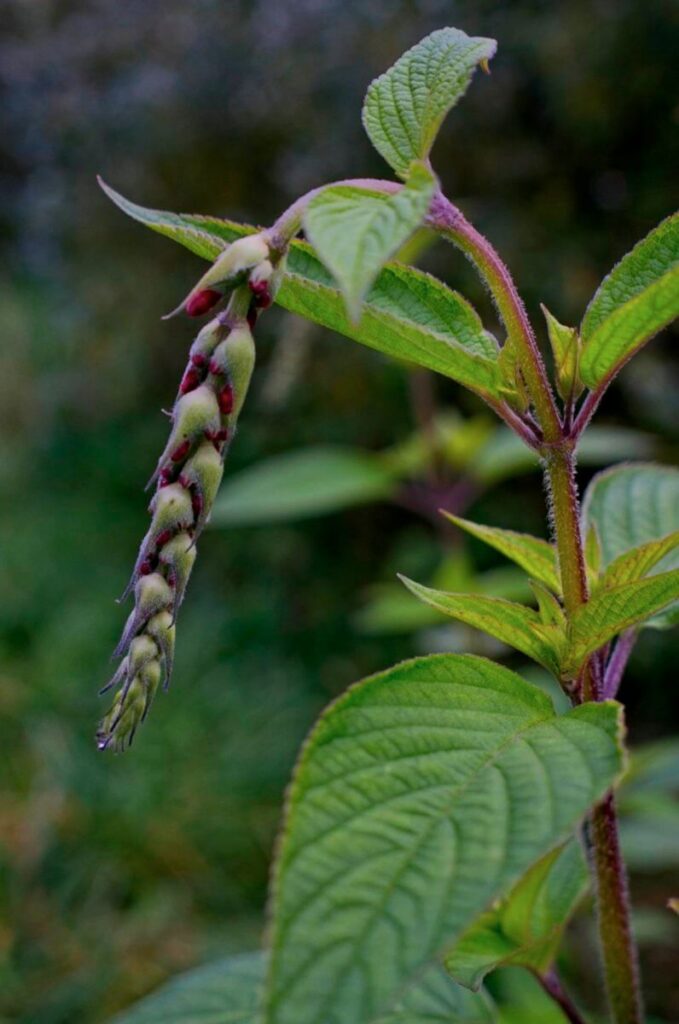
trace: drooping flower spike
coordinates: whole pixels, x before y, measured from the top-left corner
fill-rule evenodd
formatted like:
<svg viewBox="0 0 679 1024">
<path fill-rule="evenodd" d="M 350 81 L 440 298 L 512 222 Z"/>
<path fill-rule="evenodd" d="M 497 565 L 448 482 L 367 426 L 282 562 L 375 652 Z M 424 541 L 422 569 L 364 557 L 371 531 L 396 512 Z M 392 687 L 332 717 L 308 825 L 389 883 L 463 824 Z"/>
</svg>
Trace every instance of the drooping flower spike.
<svg viewBox="0 0 679 1024">
<path fill-rule="evenodd" d="M 130 745 L 140 723 L 145 719 L 159 686 L 168 687 L 174 658 L 175 622 L 196 557 L 196 542 L 207 523 L 222 478 L 224 457 L 233 437 L 254 367 L 255 347 L 251 328 L 259 311 L 270 305 L 283 269 L 281 256 L 274 265 L 264 235 L 252 235 L 235 242 L 224 251 L 179 307 L 192 316 L 205 313 L 230 293 L 228 307 L 201 330 L 192 345 L 171 415 L 172 431 L 149 484 L 157 486 L 149 507 L 152 521 L 142 543 L 123 599 L 133 592 L 134 605 L 113 656 L 122 660 L 103 692 L 116 688 L 113 704 L 98 727 L 97 740 L 98 748 L 121 751 Z"/>
</svg>

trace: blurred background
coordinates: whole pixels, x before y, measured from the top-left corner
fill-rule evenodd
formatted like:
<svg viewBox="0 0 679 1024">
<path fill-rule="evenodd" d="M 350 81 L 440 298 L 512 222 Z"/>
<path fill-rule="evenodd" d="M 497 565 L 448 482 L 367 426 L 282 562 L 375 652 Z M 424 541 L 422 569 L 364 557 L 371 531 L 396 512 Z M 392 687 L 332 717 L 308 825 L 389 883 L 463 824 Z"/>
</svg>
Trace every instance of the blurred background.
<svg viewBox="0 0 679 1024">
<path fill-rule="evenodd" d="M 500 41 L 490 77 L 479 75 L 444 127 L 433 157 L 445 188 L 508 259 L 543 339 L 540 300 L 564 323 L 576 323 L 603 273 L 676 205 L 678 8 L 668 0 L 571 0 L 561 3 L 477 0 L 124 0 L 0 0 L 0 245 L 0 465 L 2 549 L 0 571 L 0 1019 L 28 1024 L 95 1024 L 192 964 L 256 946 L 261 941 L 268 870 L 284 790 L 298 746 L 320 709 L 354 680 L 422 650 L 487 649 L 479 635 L 445 626 L 394 585 L 395 573 L 521 597 L 522 582 L 488 550 L 442 527 L 435 511 L 441 504 L 489 523 L 544 533 L 540 477 L 469 394 L 273 310 L 258 326 L 259 365 L 230 460 L 213 529 L 204 536 L 179 629 L 173 690 L 159 699 L 131 752 L 119 758 L 97 754 L 92 733 L 105 705 L 97 696 L 126 612 L 116 604 L 147 523 L 143 486 L 168 434 L 161 408 L 171 402 L 193 332 L 189 321 L 160 322 L 202 270 L 196 258 L 121 216 L 96 187 L 96 172 L 139 203 L 268 224 L 296 195 L 325 180 L 386 171 L 361 130 L 360 108 L 367 83 L 428 31 L 448 24 Z M 630 808 L 626 825 L 650 1013 L 659 1021 L 679 1019 L 679 980 L 670 967 L 678 932 L 664 902 L 679 889 L 679 812 L 669 797 L 679 778 L 678 749 L 663 742 L 676 728 L 677 634 L 647 630 L 636 648 L 624 686 L 632 743 L 645 748 L 662 783 L 653 808 Z M 668 331 L 623 372 L 604 405 L 582 463 L 583 485 L 599 465 L 621 458 L 677 459 L 676 334 Z M 591 1009 L 601 1008 L 590 928 L 579 920 L 565 965 L 569 982 Z M 465 261 L 452 250 L 436 246 L 419 261 L 466 294 L 494 327 L 494 311 Z M 501 652 L 519 670 L 520 657 Z"/>
</svg>

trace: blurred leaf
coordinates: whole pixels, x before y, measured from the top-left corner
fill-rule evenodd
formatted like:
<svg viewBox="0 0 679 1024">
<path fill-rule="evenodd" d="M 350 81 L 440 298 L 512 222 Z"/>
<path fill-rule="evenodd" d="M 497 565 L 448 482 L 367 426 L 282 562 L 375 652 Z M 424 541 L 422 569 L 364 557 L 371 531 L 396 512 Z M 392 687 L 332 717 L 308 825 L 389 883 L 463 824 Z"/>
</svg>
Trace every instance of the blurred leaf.
<svg viewBox="0 0 679 1024">
<path fill-rule="evenodd" d="M 671 870 L 679 867 L 679 741 L 671 739 L 643 745 L 633 750 L 629 766 L 619 793 L 619 802 L 621 837 L 626 859 L 633 870 L 641 872 Z"/>
<path fill-rule="evenodd" d="M 213 526 L 255 525 L 301 518 L 334 512 L 350 507 L 387 498 L 392 494 L 396 480 L 395 476 L 378 457 L 357 450 L 319 446 L 277 456 L 263 461 L 229 478 L 216 500 L 211 521 Z"/>
<path fill-rule="evenodd" d="M 488 338 L 475 311 L 462 297 L 431 276 L 411 267 L 388 263 L 368 294 L 360 324 L 353 324 L 347 316 L 343 299 L 331 276 L 307 243 L 295 239 L 291 246 L 284 279 L 275 301 L 291 311 L 396 359 L 408 361 L 447 376 L 482 394 L 496 394 L 496 362 L 487 358 Z M 128 215 L 207 259 L 214 259 L 232 241 L 256 229 L 208 216 L 177 214 L 145 208 L 130 202 L 102 182 L 106 195 Z"/>
<path fill-rule="evenodd" d="M 357 322 L 360 318 L 361 306 L 367 292 L 385 264 L 422 224 L 435 188 L 435 181 L 430 170 L 422 164 L 414 164 L 403 188 L 392 195 L 347 186 L 334 186 L 323 189 L 309 204 L 303 217 L 306 235 L 323 263 L 340 285 L 351 319 Z"/>
<path fill-rule="evenodd" d="M 610 379 L 639 348 L 679 314 L 679 212 L 667 218 L 634 247 L 613 269 L 603 281 L 588 307 L 581 326 L 582 346 L 580 369 L 583 380 L 593 390 Z"/>
<path fill-rule="evenodd" d="M 416 597 L 447 615 L 485 632 L 522 652 L 558 676 L 563 634 L 555 627 L 545 625 L 538 614 L 532 609 L 522 605 L 504 600 L 471 593 L 452 593 L 426 587 L 404 577 L 400 577 L 405 585 Z"/>
<path fill-rule="evenodd" d="M 555 551 L 553 545 L 539 538 L 513 531 L 482 525 L 445 512 L 445 517 L 463 530 L 494 548 L 521 567 L 532 577 L 539 580 L 556 593 L 560 593 L 560 582 Z"/>
<path fill-rule="evenodd" d="M 586 604 L 580 606 L 571 617 L 567 657 L 567 667 L 576 671 L 588 655 L 628 628 L 644 622 L 679 598 L 679 569 L 621 585 L 611 590 L 600 590 L 594 593 Z"/>
<path fill-rule="evenodd" d="M 583 705 L 557 718 L 548 698 L 518 676 L 489 661 L 469 656 L 443 655 L 414 659 L 356 685 L 326 710 L 305 745 L 293 779 L 274 879 L 271 985 L 266 1020 L 273 1024 L 325 1024 L 330 1007 L 336 1024 L 364 1024 L 375 1019 L 445 944 L 454 941 L 472 919 L 557 843 L 564 841 L 588 809 L 614 782 L 622 765 L 620 707 L 614 703 Z"/>
<path fill-rule="evenodd" d="M 577 840 L 572 840 L 563 847 L 553 850 L 531 867 L 510 892 L 488 911 L 484 912 L 445 957 L 446 968 L 456 981 L 474 990 L 478 989 L 489 972 L 502 965 L 524 966 L 543 974 L 552 966 L 567 923 L 588 888 L 588 870 L 580 844 Z"/>
<path fill-rule="evenodd" d="M 267 958 L 263 953 L 249 953 L 200 967 L 176 978 L 116 1018 L 112 1024 L 223 1024 L 260 1024 L 261 1018 L 259 1008 Z"/>
<path fill-rule="evenodd" d="M 425 970 L 416 983 L 408 985 L 398 997 L 393 1009 L 378 1018 L 375 1024 L 497 1024 L 497 1016 L 490 998 L 485 994 L 472 993 L 455 983 L 440 965 L 435 964 Z"/>
<path fill-rule="evenodd" d="M 603 569 L 607 569 L 616 559 L 641 545 L 664 538 L 679 529 L 679 469 L 672 467 L 640 463 L 611 468 L 595 476 L 585 492 L 582 511 L 583 529 L 586 533 L 592 523 L 596 526 L 601 542 Z M 661 628 L 671 625 L 679 619 L 679 606 L 674 606 L 644 624 L 648 627 Z M 653 567 L 655 574 L 679 568 L 679 549 L 675 549 Z"/>
<path fill-rule="evenodd" d="M 499 1004 L 500 1024 L 566 1024 L 567 1018 L 551 997 L 546 994 L 537 979 L 527 971 L 519 968 L 504 968 L 492 976 L 492 989 Z"/>
<path fill-rule="evenodd" d="M 634 748 L 624 783 L 625 794 L 649 791 L 672 792 L 679 794 L 679 739 L 668 739 L 645 744 L 639 747 Z"/>
<path fill-rule="evenodd" d="M 653 455 L 656 446 L 653 437 L 631 429 L 620 427 L 602 427 L 595 424 L 590 426 L 582 437 L 578 449 L 578 460 L 581 465 L 598 465 L 635 458 L 647 458 Z M 474 458 L 473 467 L 475 476 L 484 483 L 491 484 L 537 468 L 539 464 L 537 456 L 514 433 L 503 427 L 498 427 L 487 443 Z"/>
<path fill-rule="evenodd" d="M 363 109 L 363 123 L 371 142 L 399 176 L 405 178 L 412 160 L 427 159 L 444 117 L 466 91 L 477 65 L 487 63 L 495 54 L 497 46 L 495 40 L 469 36 L 454 28 L 444 28 L 429 35 L 401 56 L 394 65 L 372 83 L 367 92 Z"/>
</svg>

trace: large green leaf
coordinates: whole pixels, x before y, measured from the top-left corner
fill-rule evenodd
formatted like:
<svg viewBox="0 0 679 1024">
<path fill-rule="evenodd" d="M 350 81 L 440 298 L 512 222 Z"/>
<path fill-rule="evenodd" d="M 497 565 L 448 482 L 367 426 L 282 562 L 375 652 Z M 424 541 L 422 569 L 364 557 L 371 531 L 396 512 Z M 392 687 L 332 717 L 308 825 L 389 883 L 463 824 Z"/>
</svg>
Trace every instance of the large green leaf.
<svg viewBox="0 0 679 1024">
<path fill-rule="evenodd" d="M 489 357 L 491 342 L 477 314 L 467 301 L 432 276 L 409 266 L 389 263 L 376 280 L 367 297 L 360 324 L 356 325 L 348 317 L 340 291 L 310 246 L 303 241 L 293 241 L 282 285 L 276 296 L 276 302 L 291 311 L 394 358 L 414 363 L 449 377 L 484 395 L 498 395 L 496 361 Z M 145 208 L 131 202 L 102 182 L 106 194 L 125 213 L 154 230 L 178 242 L 205 259 L 215 259 L 229 243 L 256 229 L 226 220 L 199 215 L 177 214 Z"/>
<path fill-rule="evenodd" d="M 660 562 L 668 555 L 673 553 L 679 545 L 679 529 L 663 538 L 640 545 L 618 556 L 607 568 L 600 582 L 603 587 L 610 588 L 639 579 L 645 576 Z"/>
<path fill-rule="evenodd" d="M 497 43 L 491 39 L 469 36 L 456 28 L 444 28 L 429 35 L 401 56 L 395 64 L 371 84 L 367 92 L 362 113 L 364 127 L 374 146 L 400 177 L 406 177 L 412 160 L 427 159 L 444 117 L 466 91 L 476 66 L 487 63 L 496 53 Z"/>
<path fill-rule="evenodd" d="M 272 955 L 265 1020 L 270 1024 L 365 1024 L 386 1012 L 404 985 L 457 939 L 468 924 L 540 857 L 567 838 L 589 808 L 614 782 L 622 766 L 620 707 L 613 702 L 583 705 L 557 718 L 546 695 L 503 667 L 473 656 L 440 655 L 412 660 L 350 688 L 322 717 L 305 746 L 290 789 L 285 824 L 274 877 Z"/>
<path fill-rule="evenodd" d="M 296 519 L 333 512 L 390 496 L 394 489 L 396 478 L 379 457 L 366 452 L 346 448 L 318 446 L 272 457 L 229 478 L 223 486 L 214 506 L 211 523 L 217 526 L 250 525 Z"/>
<path fill-rule="evenodd" d="M 578 840 L 572 840 L 563 847 L 551 851 L 530 868 L 506 897 L 475 921 L 445 958 L 446 968 L 457 981 L 472 989 L 478 989 L 489 972 L 502 965 L 523 966 L 544 974 L 552 965 L 566 925 L 588 886 L 587 866 Z"/>
<path fill-rule="evenodd" d="M 460 528 L 494 548 L 521 567 L 532 577 L 542 582 L 556 593 L 560 593 L 560 582 L 556 555 L 553 545 L 542 539 L 530 535 L 508 530 L 486 526 L 446 513 L 446 517 Z"/>
<path fill-rule="evenodd" d="M 595 476 L 586 490 L 582 508 L 583 528 L 585 536 L 591 525 L 595 526 L 601 542 L 602 568 L 606 571 L 618 559 L 643 545 L 665 538 L 679 530 L 679 469 L 650 463 L 640 463 L 614 467 Z M 675 605 L 644 624 L 655 628 L 671 625 L 679 619 L 679 606 Z M 679 567 L 679 548 L 674 548 L 652 567 L 651 572 L 662 573 Z"/>
<path fill-rule="evenodd" d="M 385 264 L 422 224 L 435 188 L 435 180 L 430 170 L 422 164 L 415 164 L 405 186 L 396 193 L 388 195 L 347 186 L 332 186 L 322 190 L 310 203 L 304 214 L 304 225 L 307 236 L 319 257 L 340 285 L 352 320 L 358 320 L 365 295 Z"/>
<path fill-rule="evenodd" d="M 583 380 L 591 388 L 596 388 L 610 379 L 627 360 L 650 338 L 679 314 L 679 213 L 667 218 L 616 265 L 600 286 L 587 309 L 581 328 L 582 345 L 580 371 Z"/>
<path fill-rule="evenodd" d="M 560 672 L 561 647 L 565 638 L 555 626 L 546 625 L 537 612 L 526 606 L 499 598 L 485 596 L 473 593 L 454 593 L 430 588 L 401 576 L 402 581 L 415 596 L 444 614 L 483 631 L 522 652 L 558 676 Z"/>
<path fill-rule="evenodd" d="M 267 957 L 259 952 L 236 956 L 192 970 L 171 981 L 116 1018 L 112 1024 L 260 1024 L 261 997 Z"/>
<path fill-rule="evenodd" d="M 649 619 L 679 599 L 679 568 L 607 590 L 597 591 L 588 602 L 577 609 L 571 618 L 567 654 L 566 671 L 576 672 L 586 657 L 620 633 Z"/>
</svg>

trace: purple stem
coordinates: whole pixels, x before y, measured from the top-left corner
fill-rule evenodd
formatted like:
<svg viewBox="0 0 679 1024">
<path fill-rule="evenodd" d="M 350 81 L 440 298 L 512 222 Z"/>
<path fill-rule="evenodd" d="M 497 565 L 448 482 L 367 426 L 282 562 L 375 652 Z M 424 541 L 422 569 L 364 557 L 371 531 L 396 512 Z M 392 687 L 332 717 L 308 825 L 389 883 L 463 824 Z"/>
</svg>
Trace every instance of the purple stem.
<svg viewBox="0 0 679 1024">
<path fill-rule="evenodd" d="M 541 985 L 544 991 L 554 1000 L 561 1009 L 571 1024 L 585 1024 L 585 1021 L 567 994 L 562 987 L 561 983 L 554 969 L 543 975 L 536 972 L 535 976 Z"/>
<path fill-rule="evenodd" d="M 629 629 L 621 634 L 617 641 L 613 652 L 607 664 L 604 675 L 602 690 L 602 699 L 611 699 L 616 697 L 625 669 L 637 639 L 637 632 L 633 629 Z"/>
</svg>

